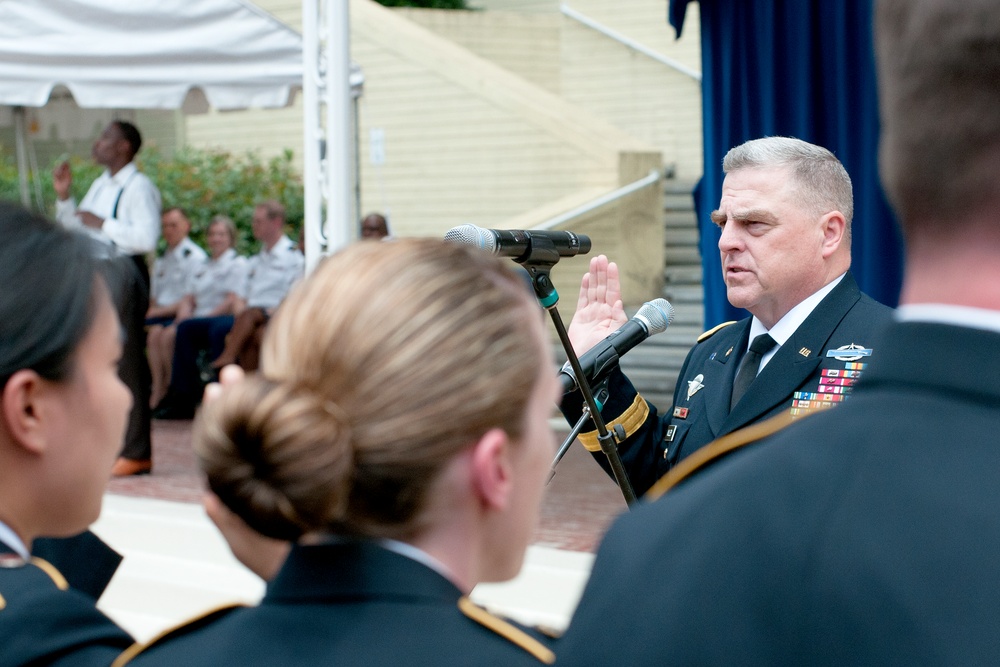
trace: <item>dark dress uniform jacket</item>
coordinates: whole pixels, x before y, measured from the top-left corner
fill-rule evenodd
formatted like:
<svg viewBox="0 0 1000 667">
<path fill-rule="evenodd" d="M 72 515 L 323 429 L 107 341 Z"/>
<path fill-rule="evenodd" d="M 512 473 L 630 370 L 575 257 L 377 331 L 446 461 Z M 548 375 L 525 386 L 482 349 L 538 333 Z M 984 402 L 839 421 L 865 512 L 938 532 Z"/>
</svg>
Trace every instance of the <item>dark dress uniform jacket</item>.
<svg viewBox="0 0 1000 667">
<path fill-rule="evenodd" d="M 0 542 L 0 666 L 11 667 L 26 665 L 107 666 L 134 640 L 96 609 L 93 598 L 68 586 L 65 580 L 53 566 L 39 559 L 25 561 L 6 545 Z"/>
<path fill-rule="evenodd" d="M 841 402 L 862 373 L 864 364 L 878 356 L 877 335 L 891 319 L 892 310 L 861 293 L 849 271 L 771 358 L 736 408 L 730 413 L 732 387 L 739 363 L 748 345 L 751 317 L 720 328 L 710 335 L 703 335 L 687 356 L 676 385 L 673 410 L 661 416 L 638 393 L 620 370 L 612 374 L 609 384 L 609 398 L 601 412 L 608 424 L 622 423 L 628 437 L 619 447 L 620 456 L 637 496 L 641 495 L 676 463 L 721 436 L 792 409 L 802 413 Z M 563 411 L 572 423 L 580 417 L 582 400 L 578 392 L 563 399 Z M 580 438 L 607 470 L 607 462 L 596 443 L 596 431 Z M 830 357 L 830 352 L 852 345 L 863 349 Z M 850 377 L 836 377 L 849 370 Z"/>
<path fill-rule="evenodd" d="M 588 586 L 559 650 L 559 665 L 738 665 L 996 665 L 1000 659 L 1000 334 L 962 327 L 921 323 L 893 324 L 850 402 L 805 418 L 769 438 L 733 454 L 617 522 L 602 544 Z"/>
<path fill-rule="evenodd" d="M 423 564 L 367 542 L 295 546 L 281 570 L 268 587 L 260 606 L 225 611 L 179 628 L 141 650 L 128 665 L 210 666 L 285 665 L 359 665 L 365 667 L 411 665 L 541 665 L 533 653 L 552 654 L 539 640 L 476 607 L 472 613 L 480 619 L 469 618 L 460 608 L 471 605 L 451 582 Z"/>
</svg>

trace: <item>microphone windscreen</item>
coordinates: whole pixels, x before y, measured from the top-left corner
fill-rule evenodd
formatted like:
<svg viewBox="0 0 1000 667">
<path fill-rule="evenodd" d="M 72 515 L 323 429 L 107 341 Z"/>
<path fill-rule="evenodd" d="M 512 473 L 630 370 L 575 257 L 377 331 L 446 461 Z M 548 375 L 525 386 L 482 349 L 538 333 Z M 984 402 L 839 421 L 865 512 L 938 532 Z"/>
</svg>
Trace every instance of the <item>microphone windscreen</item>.
<svg viewBox="0 0 1000 667">
<path fill-rule="evenodd" d="M 487 230 L 472 224 L 465 224 L 449 230 L 445 235 L 443 240 L 466 245 L 471 245 L 495 254 L 496 253 L 497 245 L 495 236 Z"/>
<path fill-rule="evenodd" d="M 658 298 L 643 304 L 636 314 L 636 318 L 640 318 L 647 324 L 649 336 L 664 332 L 674 318 L 675 314 L 672 304 L 667 300 L 662 298 Z"/>
</svg>

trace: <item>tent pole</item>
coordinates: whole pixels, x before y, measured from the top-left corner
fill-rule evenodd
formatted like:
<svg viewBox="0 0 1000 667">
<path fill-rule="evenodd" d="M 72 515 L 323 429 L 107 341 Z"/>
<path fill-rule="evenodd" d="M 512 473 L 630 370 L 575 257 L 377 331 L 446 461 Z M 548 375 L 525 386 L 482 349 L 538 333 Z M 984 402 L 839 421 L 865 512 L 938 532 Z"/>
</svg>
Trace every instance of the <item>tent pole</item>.
<svg viewBox="0 0 1000 667">
<path fill-rule="evenodd" d="M 320 62 L 319 31 L 321 23 L 319 13 L 319 0 L 303 0 L 303 37 L 302 80 L 304 124 L 303 137 L 304 221 L 303 233 L 305 242 L 306 272 L 310 272 L 316 265 L 325 249 L 325 242 L 322 232 L 324 224 L 324 204 L 323 181 L 320 148 L 321 137 L 319 88 L 321 79 Z"/>
<path fill-rule="evenodd" d="M 353 164 L 351 111 L 352 107 L 350 80 L 350 40 L 349 3 L 344 0 L 326 0 L 326 55 L 325 88 L 326 114 L 326 186 L 327 202 L 326 236 L 329 251 L 340 249 L 357 238 L 356 225 L 352 220 L 351 172 Z"/>
<path fill-rule="evenodd" d="M 22 204 L 25 208 L 30 208 L 30 193 L 28 181 L 28 171 L 27 146 L 26 109 L 22 106 L 14 106 L 13 111 L 15 130 L 16 155 L 18 170 L 20 195 Z"/>
</svg>

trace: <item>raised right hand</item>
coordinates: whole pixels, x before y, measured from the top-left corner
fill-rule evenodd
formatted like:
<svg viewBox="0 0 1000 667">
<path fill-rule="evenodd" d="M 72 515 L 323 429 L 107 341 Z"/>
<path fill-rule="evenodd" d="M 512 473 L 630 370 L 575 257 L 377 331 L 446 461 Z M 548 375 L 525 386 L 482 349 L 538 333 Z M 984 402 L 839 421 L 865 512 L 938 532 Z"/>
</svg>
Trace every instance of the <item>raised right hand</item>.
<svg viewBox="0 0 1000 667">
<path fill-rule="evenodd" d="M 576 311 L 568 328 L 568 334 L 574 350 L 580 356 L 620 327 L 627 321 L 622 302 L 618 268 L 614 262 L 609 262 L 606 256 L 599 255 L 591 259 L 589 270 L 582 278 L 580 293 Z"/>
</svg>

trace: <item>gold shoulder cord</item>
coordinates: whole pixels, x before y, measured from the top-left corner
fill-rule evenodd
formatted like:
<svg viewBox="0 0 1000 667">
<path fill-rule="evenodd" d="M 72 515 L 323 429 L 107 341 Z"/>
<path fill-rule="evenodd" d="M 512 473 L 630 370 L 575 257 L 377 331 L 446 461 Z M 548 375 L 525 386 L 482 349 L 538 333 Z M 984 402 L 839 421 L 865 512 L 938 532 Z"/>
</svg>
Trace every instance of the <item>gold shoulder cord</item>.
<svg viewBox="0 0 1000 667">
<path fill-rule="evenodd" d="M 554 664 L 556 655 L 546 646 L 517 627 L 477 606 L 466 597 L 459 598 L 458 605 L 463 614 L 520 647 L 545 664 Z"/>
<path fill-rule="evenodd" d="M 796 420 L 787 410 L 777 416 L 726 435 L 699 449 L 683 460 L 657 481 L 643 496 L 644 500 L 654 501 L 685 479 L 712 461 L 730 452 L 774 434 Z"/>
<path fill-rule="evenodd" d="M 738 321 L 728 321 L 722 323 L 703 333 L 698 337 L 696 342 L 699 343 L 709 338 L 717 332 L 723 328 L 736 323 Z"/>
<path fill-rule="evenodd" d="M 166 629 L 145 642 L 136 642 L 123 651 L 112 663 L 111 667 L 121 667 L 128 664 L 137 656 L 148 648 L 181 629 L 205 619 L 220 612 L 246 606 L 241 603 L 234 603 L 211 608 L 179 624 Z"/>
</svg>

